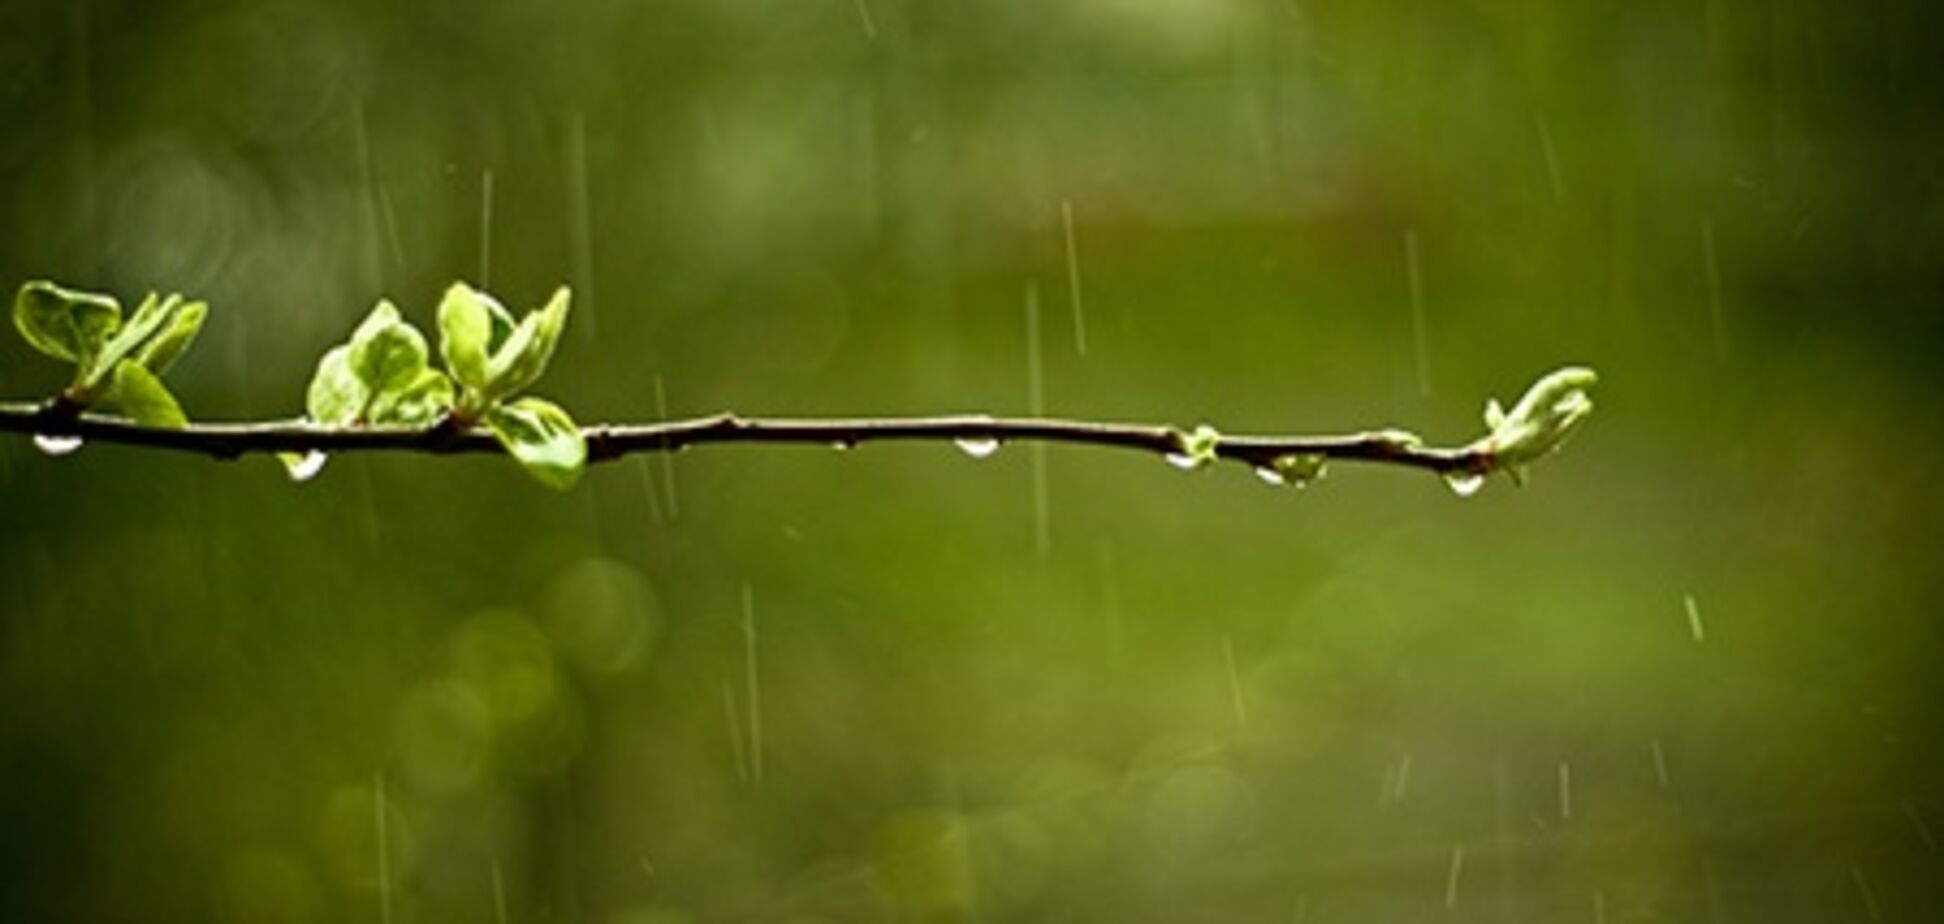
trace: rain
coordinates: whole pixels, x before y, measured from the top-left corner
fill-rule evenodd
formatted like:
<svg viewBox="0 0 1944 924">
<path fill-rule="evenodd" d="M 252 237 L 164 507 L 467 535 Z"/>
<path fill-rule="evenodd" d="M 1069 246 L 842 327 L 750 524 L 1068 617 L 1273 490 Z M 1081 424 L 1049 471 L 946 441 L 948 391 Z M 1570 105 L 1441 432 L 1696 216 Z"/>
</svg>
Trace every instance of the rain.
<svg viewBox="0 0 1944 924">
<path fill-rule="evenodd" d="M 1071 200 L 1062 199 L 1061 204 L 1061 217 L 1063 241 L 1065 248 L 1069 301 L 1072 313 L 1074 344 L 1076 353 L 1084 357 L 1087 353 L 1087 332 L 1073 208 Z"/>
<path fill-rule="evenodd" d="M 350 921 L 1630 921 L 1921 921 L 1938 899 L 1940 496 L 1934 485 L 1938 243 L 1933 11 L 1923 3 L 1645 6 L 1614 17 L 1584 6 L 1118 0 L 1074 4 L 760 3 L 369 5 L 17 0 L 0 17 L 0 185 L 15 219 L 0 229 L 0 266 L 17 292 L 43 279 L 114 303 L 16 303 L 0 352 L 1 813 L 22 850 L 0 867 L 0 920 Z M 481 386 L 439 305 L 463 279 L 520 315 L 565 286 L 572 308 L 543 369 Z M 383 297 L 410 331 L 359 357 L 375 381 L 399 355 L 451 393 L 409 424 L 381 413 L 378 388 L 312 400 L 320 368 Z M 1597 409 L 1558 451 L 1526 461 L 1484 413 L 1560 367 L 1598 369 Z M 151 291 L 207 301 L 206 324 L 173 365 L 112 345 Z M 613 436 L 695 419 L 682 451 Z M 305 417 L 342 396 L 344 433 Z M 1361 437 L 1395 427 L 1424 435 L 1421 448 Z M 787 445 L 747 421 L 805 425 Z M 158 383 L 188 423 L 156 411 Z"/>
</svg>

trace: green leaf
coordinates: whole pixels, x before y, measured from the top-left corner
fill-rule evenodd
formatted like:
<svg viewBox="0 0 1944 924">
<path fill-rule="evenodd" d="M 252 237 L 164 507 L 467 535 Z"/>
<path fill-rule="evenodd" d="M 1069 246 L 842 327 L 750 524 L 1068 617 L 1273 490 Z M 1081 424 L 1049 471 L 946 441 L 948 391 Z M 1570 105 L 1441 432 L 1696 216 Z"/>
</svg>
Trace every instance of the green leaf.
<svg viewBox="0 0 1944 924">
<path fill-rule="evenodd" d="M 1488 400 L 1484 413 L 1484 422 L 1489 429 L 1496 429 L 1504 423 L 1507 415 L 1495 397 Z"/>
<path fill-rule="evenodd" d="M 447 291 L 437 310 L 441 339 L 440 350 L 451 376 L 462 385 L 475 389 L 483 389 L 489 381 L 487 373 L 488 358 L 495 345 L 496 329 L 503 326 L 509 330 L 512 322 L 503 308 L 489 296 L 462 283 L 454 283 Z"/>
<path fill-rule="evenodd" d="M 423 336 L 411 325 L 402 320 L 396 307 L 388 301 L 381 301 L 354 333 L 349 343 L 347 361 L 352 372 L 364 386 L 374 403 L 413 385 L 427 368 L 427 347 Z"/>
<path fill-rule="evenodd" d="M 418 377 L 406 386 L 379 395 L 372 399 L 369 417 L 373 423 L 413 426 L 425 426 L 435 423 L 453 406 L 455 393 L 451 380 L 441 371 L 429 368 L 421 368 Z"/>
<path fill-rule="evenodd" d="M 532 476 L 551 487 L 564 490 L 572 486 L 581 474 L 586 462 L 586 445 L 577 425 L 563 409 L 541 398 L 529 397 L 488 408 L 483 421 L 499 441 Z"/>
<path fill-rule="evenodd" d="M 29 344 L 42 353 L 86 367 L 120 325 L 121 313 L 118 302 L 109 295 L 73 291 L 43 280 L 26 283 L 17 293 L 13 313 L 15 325 Z"/>
<path fill-rule="evenodd" d="M 209 308 L 204 302 L 197 301 L 180 304 L 159 332 L 142 344 L 132 358 L 158 376 L 164 374 L 196 338 L 204 322 Z"/>
<path fill-rule="evenodd" d="M 504 398 L 518 393 L 528 387 L 543 374 L 552 357 L 565 323 L 571 297 L 570 289 L 562 285 L 543 308 L 528 313 L 491 358 L 486 371 L 487 385 L 481 389 L 489 399 Z"/>
<path fill-rule="evenodd" d="M 115 331 L 106 341 L 97 358 L 106 361 L 105 365 L 112 367 L 128 354 L 133 348 L 159 328 L 180 301 L 180 296 L 172 295 L 164 300 L 151 291 L 144 297 L 135 310 Z"/>
<path fill-rule="evenodd" d="M 173 396 L 155 375 L 138 363 L 124 359 L 116 365 L 112 384 L 108 397 L 111 403 L 124 415 L 141 425 L 180 430 L 188 425 L 188 419 Z"/>
<path fill-rule="evenodd" d="M 369 393 L 365 386 L 351 370 L 349 358 L 351 348 L 347 345 L 334 348 L 325 354 L 320 361 L 307 391 L 306 410 L 309 418 L 318 423 L 335 426 L 347 425 L 357 420 L 368 402 Z"/>
<path fill-rule="evenodd" d="M 107 341 L 81 376 L 80 385 L 85 390 L 95 389 L 114 375 L 119 375 L 117 368 L 122 361 L 133 354 L 165 325 L 183 304 L 181 296 L 173 294 L 164 299 L 158 299 L 154 293 L 149 293 L 131 316 Z"/>
</svg>

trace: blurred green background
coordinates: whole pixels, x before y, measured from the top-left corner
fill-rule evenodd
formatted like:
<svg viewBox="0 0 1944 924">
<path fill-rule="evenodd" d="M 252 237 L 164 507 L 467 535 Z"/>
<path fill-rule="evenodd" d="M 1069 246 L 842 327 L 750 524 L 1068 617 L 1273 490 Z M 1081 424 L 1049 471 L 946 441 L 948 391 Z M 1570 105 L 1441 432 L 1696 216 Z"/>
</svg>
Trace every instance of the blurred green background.
<svg viewBox="0 0 1944 924">
<path fill-rule="evenodd" d="M 1310 491 L 1272 490 L 1237 468 L 1185 475 L 1138 453 L 1012 446 L 979 463 L 945 446 L 706 449 L 603 466 L 560 496 L 493 459 L 343 458 L 300 487 L 263 459 L 231 464 L 96 445 L 57 460 L 0 440 L 0 919 L 16 921 L 432 922 L 979 921 L 1919 921 L 1939 906 L 1944 749 L 1939 746 L 1938 387 L 1944 228 L 1941 7 L 1928 2 L 1306 2 L 1302 0 L 662 0 L 658 2 L 9 0 L 0 11 L 0 285 L 46 276 L 123 296 L 177 289 L 213 302 L 210 325 L 171 379 L 193 416 L 217 420 L 294 414 L 313 363 L 383 294 L 428 326 L 438 292 L 465 277 L 526 308 L 564 281 L 578 293 L 568 340 L 540 389 L 588 421 L 708 413 L 1029 412 L 1034 348 L 1046 412 L 1275 432 L 1410 426 L 1443 443 L 1477 436 L 1481 405 L 1570 360 L 1599 368 L 1598 414 L 1525 491 L 1499 481 L 1465 501 L 1422 473 L 1341 466 Z M 46 396 L 63 374 L 9 334 L 0 348 L 0 396 Z"/>
</svg>

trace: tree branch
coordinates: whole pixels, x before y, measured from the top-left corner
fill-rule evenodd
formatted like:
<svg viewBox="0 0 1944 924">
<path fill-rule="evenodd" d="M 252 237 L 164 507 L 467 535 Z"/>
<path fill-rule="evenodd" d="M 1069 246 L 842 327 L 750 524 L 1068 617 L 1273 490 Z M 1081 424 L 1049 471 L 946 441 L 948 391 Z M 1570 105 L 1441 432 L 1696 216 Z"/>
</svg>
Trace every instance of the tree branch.
<svg viewBox="0 0 1944 924">
<path fill-rule="evenodd" d="M 607 461 L 636 453 L 678 450 L 697 445 L 736 443 L 850 446 L 877 441 L 950 441 L 960 443 L 1035 441 L 1122 448 L 1175 457 L 1193 453 L 1192 434 L 1175 426 L 978 415 L 824 419 L 743 417 L 728 413 L 648 424 L 604 424 L 582 427 L 589 462 Z M 142 426 L 121 418 L 73 412 L 57 402 L 44 405 L 0 403 L 0 431 L 200 454 L 227 461 L 249 453 L 394 451 L 439 454 L 506 452 L 490 433 L 479 429 L 460 430 L 448 424 L 426 428 L 371 427 L 329 428 L 299 419 L 226 423 L 198 423 L 179 430 Z M 1338 435 L 1214 435 L 1209 456 L 1271 471 L 1289 456 L 1398 465 L 1444 474 L 1487 473 L 1495 466 L 1494 454 L 1485 440 L 1455 449 L 1423 446 L 1399 431 L 1384 430 Z"/>
</svg>

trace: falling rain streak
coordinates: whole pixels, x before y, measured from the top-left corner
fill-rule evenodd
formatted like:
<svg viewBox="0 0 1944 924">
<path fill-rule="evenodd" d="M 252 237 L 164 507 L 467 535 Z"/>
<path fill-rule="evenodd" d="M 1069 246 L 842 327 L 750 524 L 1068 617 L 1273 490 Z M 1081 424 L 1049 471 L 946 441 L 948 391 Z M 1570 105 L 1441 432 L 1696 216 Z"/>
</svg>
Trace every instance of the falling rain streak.
<svg viewBox="0 0 1944 924">
<path fill-rule="evenodd" d="M 661 455 L 662 479 L 668 517 L 673 520 L 679 517 L 679 508 L 673 458 L 673 453 L 663 451 Z M 653 388 L 657 420 L 665 421 L 669 420 L 669 409 L 663 377 L 658 372 L 653 379 Z"/>
<path fill-rule="evenodd" d="M 1705 895 L 1708 905 L 1711 924 L 1721 924 L 1723 917 L 1721 898 L 1715 869 L 1711 859 L 1704 859 L 1702 866 L 1704 881 Z"/>
<path fill-rule="evenodd" d="M 1097 565 L 1100 590 L 1100 600 L 1110 652 L 1118 653 L 1122 649 L 1124 630 L 1120 601 L 1118 571 L 1114 546 L 1111 540 L 1101 540 L 1097 548 Z"/>
<path fill-rule="evenodd" d="M 480 207 L 480 230 L 478 287 L 484 289 L 490 287 L 491 281 L 490 274 L 492 254 L 492 241 L 494 190 L 494 173 L 489 167 L 482 172 Z"/>
<path fill-rule="evenodd" d="M 1714 352 L 1717 359 L 1725 359 L 1727 350 L 1721 287 L 1721 278 L 1714 225 L 1711 218 L 1704 217 L 1700 223 L 1700 234 L 1706 275 L 1707 295 Z"/>
<path fill-rule="evenodd" d="M 1571 768 L 1569 763 L 1562 761 L 1558 766 L 1557 776 L 1558 786 L 1559 814 L 1562 821 L 1570 819 L 1572 814 L 1572 791 Z"/>
<path fill-rule="evenodd" d="M 660 493 L 651 459 L 646 455 L 635 456 L 633 464 L 636 470 L 641 491 L 646 501 L 651 522 L 659 523 L 663 521 L 664 517 L 661 507 Z"/>
<path fill-rule="evenodd" d="M 388 827 L 388 809 L 384 774 L 380 772 L 374 775 L 374 818 L 376 847 L 378 886 L 380 901 L 380 919 L 383 924 L 389 924 L 392 920 L 392 878 L 390 866 Z"/>
<path fill-rule="evenodd" d="M 1868 919 L 1873 922 L 1882 921 L 1880 908 L 1876 894 L 1860 866 L 1853 864 L 1849 867 L 1851 876 Z"/>
<path fill-rule="evenodd" d="M 402 276 L 405 270 L 406 263 L 395 210 L 390 194 L 384 184 L 375 184 L 375 192 L 379 214 L 384 232 L 384 236 L 394 263 L 394 269 Z"/>
<path fill-rule="evenodd" d="M 369 459 L 360 459 L 351 465 L 359 497 L 359 508 L 367 542 L 374 546 L 381 541 L 381 520 L 378 510 L 378 504 L 372 476 L 372 465 Z"/>
<path fill-rule="evenodd" d="M 99 199 L 96 188 L 97 178 L 94 86 L 92 78 L 94 57 L 89 19 L 89 3 L 75 2 L 68 5 L 70 13 L 69 30 L 72 52 L 66 75 L 70 89 L 67 100 L 72 129 L 75 136 L 75 174 L 78 180 L 75 191 L 80 218 L 91 227 L 99 218 Z"/>
<path fill-rule="evenodd" d="M 758 784 L 763 781 L 764 763 L 761 698 L 758 656 L 758 641 L 752 588 L 746 584 L 742 587 L 742 626 L 743 630 L 747 709 L 748 754 L 751 779 Z"/>
<path fill-rule="evenodd" d="M 595 343 L 594 285 L 591 240 L 590 187 L 588 174 L 585 118 L 578 110 L 570 115 L 567 128 L 565 162 L 568 197 L 567 202 L 570 248 L 574 279 L 577 325 L 586 343 Z"/>
<path fill-rule="evenodd" d="M 1453 847 L 1450 859 L 1446 884 L 1444 907 L 1448 910 L 1455 908 L 1457 902 L 1464 861 L 1464 848 L 1462 844 L 1458 844 Z"/>
<path fill-rule="evenodd" d="M 1696 643 L 1705 642 L 1705 629 L 1697 603 L 1692 594 L 1684 594 L 1683 599 L 1684 607 L 1691 636 Z"/>
<path fill-rule="evenodd" d="M 1937 842 L 1931 830 L 1918 809 L 1912 802 L 1904 801 L 1901 805 L 1901 809 L 1910 822 L 1928 852 L 1936 852 L 1938 848 Z"/>
<path fill-rule="evenodd" d="M 1419 397 L 1428 397 L 1430 392 L 1430 379 L 1419 236 L 1414 228 L 1404 234 L 1404 244 L 1409 290 L 1416 377 Z M 1454 490 L 1459 490 L 1460 496 L 1469 496 L 1468 492 L 1461 490 L 1454 483 Z"/>
<path fill-rule="evenodd" d="M 726 680 L 721 684 L 721 695 L 730 743 L 733 764 L 738 781 L 749 782 L 748 762 L 741 719 L 732 683 Z"/>
<path fill-rule="evenodd" d="M 1040 417 L 1045 415 L 1043 367 L 1040 333 L 1039 291 L 1036 284 L 1028 283 L 1025 295 L 1026 348 L 1029 408 L 1033 416 Z M 1046 446 L 1036 441 L 1030 448 L 1035 547 L 1039 557 L 1044 558 L 1050 554 L 1050 510 Z"/>
<path fill-rule="evenodd" d="M 1544 111 L 1534 113 L 1535 127 L 1544 161 L 1551 190 L 1555 201 L 1563 201 L 1566 196 L 1564 181 L 1549 121 Z"/>
<path fill-rule="evenodd" d="M 379 252 L 381 233 L 381 206 L 369 138 L 368 118 L 362 98 L 354 101 L 350 125 L 356 168 L 362 195 L 359 204 L 361 212 L 362 228 L 359 237 L 364 243 L 361 268 L 369 284 L 375 287 L 382 286 L 382 259 Z"/>
<path fill-rule="evenodd" d="M 1402 802 L 1408 793 L 1412 764 L 1412 756 L 1408 752 L 1400 756 L 1396 764 L 1386 764 L 1380 786 L 1379 807 L 1383 809 Z"/>
<path fill-rule="evenodd" d="M 495 913 L 496 924 L 508 924 L 508 915 L 503 874 L 501 862 L 496 857 L 491 863 L 490 871 Z"/>
<path fill-rule="evenodd" d="M 1663 790 L 1670 788 L 1670 779 L 1664 750 L 1661 740 L 1657 738 L 1651 742 L 1652 760 L 1658 785 Z"/>
<path fill-rule="evenodd" d="M 1244 694 L 1235 654 L 1232 636 L 1225 635 L 1222 640 L 1222 646 L 1229 696 L 1234 717 L 1238 730 L 1246 730 L 1248 723 Z"/>
<path fill-rule="evenodd" d="M 1087 353 L 1087 336 L 1073 210 L 1071 200 L 1061 200 L 1061 213 L 1070 303 L 1072 314 L 1076 353 L 1084 357 Z"/>
<path fill-rule="evenodd" d="M 874 18 L 868 5 L 868 0 L 853 0 L 854 5 L 863 33 L 868 40 L 876 41 L 878 34 Z"/>
</svg>

